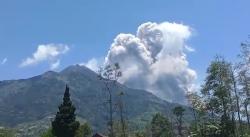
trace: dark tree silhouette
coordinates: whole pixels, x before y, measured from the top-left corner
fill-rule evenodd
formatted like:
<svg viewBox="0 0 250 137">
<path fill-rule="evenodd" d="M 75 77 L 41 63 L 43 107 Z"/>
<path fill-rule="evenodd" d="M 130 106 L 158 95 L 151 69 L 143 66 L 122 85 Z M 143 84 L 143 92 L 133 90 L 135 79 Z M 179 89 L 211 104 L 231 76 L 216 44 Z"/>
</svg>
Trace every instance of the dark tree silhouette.
<svg viewBox="0 0 250 137">
<path fill-rule="evenodd" d="M 59 111 L 58 111 L 54 120 L 52 123 L 52 133 L 57 137 L 74 137 L 80 125 L 78 121 L 76 121 L 75 108 L 72 103 L 71 99 L 70 98 L 69 88 L 66 84 L 65 94 L 64 92 L 63 102 L 59 107 Z"/>
</svg>

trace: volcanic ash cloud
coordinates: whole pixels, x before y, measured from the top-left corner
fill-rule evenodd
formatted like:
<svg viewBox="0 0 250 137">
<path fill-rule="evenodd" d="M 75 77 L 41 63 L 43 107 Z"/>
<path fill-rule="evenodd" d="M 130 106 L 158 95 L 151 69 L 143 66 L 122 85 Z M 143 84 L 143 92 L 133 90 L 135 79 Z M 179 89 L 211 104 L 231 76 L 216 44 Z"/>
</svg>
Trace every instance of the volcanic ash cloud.
<svg viewBox="0 0 250 137">
<path fill-rule="evenodd" d="M 185 103 L 185 92 L 193 90 L 194 84 L 196 77 L 196 72 L 188 67 L 188 62 L 186 56 L 186 52 L 194 51 L 192 48 L 186 45 L 186 41 L 191 37 L 191 31 L 189 27 L 181 24 L 172 23 L 166 22 L 158 24 L 156 23 L 149 22 L 143 24 L 139 26 L 136 35 L 130 34 L 120 34 L 115 38 L 105 59 L 104 64 L 112 64 L 118 62 L 120 65 L 123 75 L 119 81 L 124 84 L 132 88 L 143 89 L 147 90 L 151 92 L 161 98 L 172 102 Z"/>
</svg>

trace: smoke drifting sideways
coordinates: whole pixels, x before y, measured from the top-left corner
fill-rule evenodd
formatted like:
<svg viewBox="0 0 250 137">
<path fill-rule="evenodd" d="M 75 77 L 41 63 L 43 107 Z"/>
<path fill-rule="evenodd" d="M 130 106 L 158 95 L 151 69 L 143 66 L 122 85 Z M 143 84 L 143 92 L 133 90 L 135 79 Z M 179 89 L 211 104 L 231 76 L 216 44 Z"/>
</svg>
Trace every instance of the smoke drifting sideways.
<svg viewBox="0 0 250 137">
<path fill-rule="evenodd" d="M 141 24 L 138 28 L 136 35 L 130 34 L 119 34 L 114 40 L 106 57 L 105 56 L 104 65 L 119 63 L 121 70 L 123 74 L 119 81 L 121 83 L 126 85 L 131 88 L 142 89 L 146 90 L 163 99 L 168 101 L 182 104 L 186 104 L 185 94 L 186 92 L 194 90 L 195 86 L 194 82 L 197 76 L 195 71 L 189 68 L 189 64 L 186 57 L 186 53 L 194 51 L 194 50 L 186 44 L 191 35 L 191 28 L 185 25 L 174 23 L 165 22 L 158 24 L 159 23 L 146 22 L 148 23 Z"/>
</svg>

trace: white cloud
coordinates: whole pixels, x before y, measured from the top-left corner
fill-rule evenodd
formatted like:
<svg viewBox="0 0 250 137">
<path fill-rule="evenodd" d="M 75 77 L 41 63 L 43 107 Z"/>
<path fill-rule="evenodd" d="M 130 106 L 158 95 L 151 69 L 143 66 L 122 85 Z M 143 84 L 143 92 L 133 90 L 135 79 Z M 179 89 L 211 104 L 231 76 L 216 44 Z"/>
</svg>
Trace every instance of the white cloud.
<svg viewBox="0 0 250 137">
<path fill-rule="evenodd" d="M 115 38 L 107 55 L 104 64 L 110 64 L 118 62 L 120 64 L 123 75 L 120 80 L 120 82 L 125 84 L 130 87 L 134 88 L 145 89 L 162 98 L 169 101 L 177 102 L 181 103 L 185 103 L 185 92 L 192 90 L 195 86 L 194 82 L 196 78 L 196 72 L 189 67 L 185 51 L 194 51 L 194 49 L 188 46 L 187 46 L 186 42 L 190 37 L 192 33 L 190 27 L 182 24 L 172 23 L 166 22 L 158 24 L 156 23 L 149 22 L 143 24 L 139 26 L 136 35 L 130 34 L 120 34 Z M 89 64 L 94 64 L 93 61 Z"/>
<path fill-rule="evenodd" d="M 101 59 L 94 58 L 90 59 L 87 63 L 80 63 L 80 65 L 83 65 L 96 72 L 98 71 L 100 67 L 103 62 L 103 59 L 99 58 Z"/>
<path fill-rule="evenodd" d="M 56 68 L 60 65 L 60 61 L 59 56 L 68 52 L 69 51 L 69 47 L 67 45 L 61 44 L 46 44 L 44 45 L 38 45 L 38 46 L 37 50 L 33 53 L 32 57 L 29 57 L 22 61 L 22 64 L 21 62 L 20 67 L 24 67 L 38 64 L 42 62 L 47 61 L 49 64 L 51 69 L 55 69 Z"/>
<path fill-rule="evenodd" d="M 52 70 L 57 69 L 60 65 L 60 60 L 55 61 L 57 62 L 51 63 L 50 68 Z"/>
<path fill-rule="evenodd" d="M 1 61 L 1 65 L 4 65 L 8 60 L 9 59 L 5 58 Z"/>
<path fill-rule="evenodd" d="M 195 49 L 187 45 L 185 47 L 187 51 L 192 52 L 196 51 L 195 50 Z"/>
</svg>

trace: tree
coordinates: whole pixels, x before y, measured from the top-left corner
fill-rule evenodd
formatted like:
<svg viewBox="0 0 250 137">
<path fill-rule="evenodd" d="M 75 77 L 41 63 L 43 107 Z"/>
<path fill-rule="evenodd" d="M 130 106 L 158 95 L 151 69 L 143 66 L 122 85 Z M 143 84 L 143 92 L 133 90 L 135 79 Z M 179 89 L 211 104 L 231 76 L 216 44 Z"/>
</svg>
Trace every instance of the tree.
<svg viewBox="0 0 250 137">
<path fill-rule="evenodd" d="M 152 137 L 171 137 L 172 135 L 171 129 L 171 125 L 167 118 L 165 118 L 162 114 L 158 113 L 154 115 L 152 120 L 151 123 L 151 129 Z"/>
<path fill-rule="evenodd" d="M 134 137 L 148 137 L 145 132 L 141 131 L 137 131 L 137 133 L 136 131 L 134 135 L 131 136 Z"/>
<path fill-rule="evenodd" d="M 214 61 L 213 60 L 207 70 L 207 76 L 205 82 L 205 83 L 202 88 L 202 93 L 205 99 L 206 105 L 207 103 L 208 112 L 212 119 L 211 123 L 215 125 L 219 125 L 216 123 L 218 122 L 218 118 L 220 118 L 219 127 L 220 125 L 220 136 L 223 137 L 233 136 L 235 133 L 234 123 L 232 119 L 234 119 L 232 111 L 232 97 L 231 95 L 233 91 L 233 84 L 231 68 L 230 63 L 226 62 L 222 57 L 216 57 Z M 214 137 L 217 132 L 218 133 L 215 129 L 214 133 Z"/>
<path fill-rule="evenodd" d="M 229 111 L 231 111 L 231 121 L 232 121 L 231 123 L 225 119 L 227 119 L 230 120 L 229 117 L 230 116 L 221 118 L 224 119 L 223 121 L 227 122 L 227 125 L 231 126 L 232 129 L 235 129 L 231 131 L 233 131 L 236 137 L 241 136 L 242 136 L 242 115 L 240 114 L 241 112 L 241 101 L 240 94 L 241 96 L 240 91 L 238 87 L 239 87 L 239 81 L 236 80 L 240 80 L 240 75 L 239 75 L 241 71 L 240 69 L 241 65 L 237 64 L 232 65 L 231 63 L 227 63 L 226 68 L 229 74 L 228 73 L 229 85 L 232 88 L 227 90 L 229 90 L 231 90 L 231 93 L 228 91 L 229 93 L 230 104 L 231 108 Z M 235 114 L 237 114 L 237 118 L 235 118 Z M 230 128 L 229 126 L 228 128 Z M 223 126 L 222 127 L 223 129 Z"/>
<path fill-rule="evenodd" d="M 63 99 L 63 103 L 58 107 L 59 109 L 54 120 L 53 122 L 52 120 L 52 133 L 57 137 L 75 137 L 76 133 L 77 129 L 78 131 L 79 125 L 80 125 L 78 121 L 76 121 L 75 108 L 72 103 L 71 99 L 70 98 L 69 88 L 66 84 L 66 87 Z"/>
<path fill-rule="evenodd" d="M 204 124 L 207 120 L 206 119 L 206 114 L 205 110 L 206 110 L 204 102 L 201 96 L 200 96 L 195 92 L 188 92 L 187 94 L 187 98 L 190 105 L 191 105 L 191 109 L 193 113 L 194 121 L 191 123 L 190 130 L 191 131 L 190 134 L 191 137 L 200 137 L 204 136 Z"/>
<path fill-rule="evenodd" d="M 172 110 L 174 115 L 176 116 L 177 124 L 177 128 L 179 136 L 183 137 L 181 136 L 183 136 L 182 130 L 183 126 L 183 117 L 185 109 L 181 106 L 178 106 L 176 107 Z"/>
<path fill-rule="evenodd" d="M 109 65 L 108 65 L 105 67 L 100 69 L 99 72 L 99 78 L 104 82 L 105 86 L 105 92 L 106 90 L 108 94 L 108 98 L 107 102 L 109 105 L 109 120 L 108 124 L 109 128 L 109 135 L 110 137 L 114 137 L 114 130 L 113 123 L 114 125 L 113 115 L 114 111 L 113 104 L 114 106 L 113 97 L 113 90 L 112 90 L 117 84 L 118 78 L 121 77 L 122 73 L 121 73 L 119 64 L 117 63 Z"/>
<path fill-rule="evenodd" d="M 84 123 L 84 124 L 80 126 L 78 130 L 77 129 L 76 137 L 91 137 L 92 131 L 92 130 L 90 126 L 88 123 Z"/>
<path fill-rule="evenodd" d="M 48 130 L 41 135 L 41 137 L 55 137 L 52 132 L 52 128 L 49 128 Z"/>
<path fill-rule="evenodd" d="M 12 129 L 2 128 L 4 127 L 0 128 L 0 137 L 15 137 L 16 136 L 14 131 Z"/>
<path fill-rule="evenodd" d="M 121 132 L 121 137 L 127 137 L 127 131 L 126 133 L 127 129 L 127 125 L 126 121 L 124 117 L 125 113 L 124 115 L 124 107 L 123 98 L 122 97 L 124 96 L 124 92 L 120 92 L 119 94 L 119 98 L 117 104 L 119 110 L 120 118 Z"/>
<path fill-rule="evenodd" d="M 248 127 L 250 126 L 250 120 L 249 111 L 250 93 L 250 60 L 250 43 L 248 42 L 246 42 L 241 44 L 241 54 L 240 52 L 239 56 L 241 60 L 239 63 L 239 82 L 240 86 L 242 87 L 241 90 L 244 96 L 243 97 L 244 100 L 243 103 L 245 111 L 245 115 L 247 119 Z"/>
<path fill-rule="evenodd" d="M 238 133 L 239 135 L 238 131 L 239 133 L 239 129 L 240 127 L 240 130 L 242 130 L 241 128 L 242 120 L 241 122 L 240 107 L 240 99 L 238 90 L 237 85 L 237 65 L 232 66 L 231 64 L 231 77 L 233 84 L 233 88 L 236 104 L 236 110 L 239 123 L 239 127 L 237 125 L 236 126 L 237 136 L 239 136 Z M 234 105 L 231 106 L 234 107 Z"/>
</svg>

